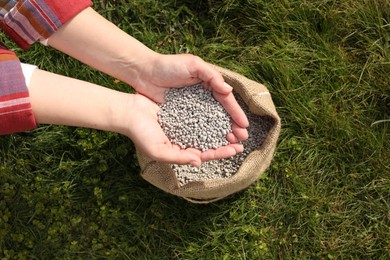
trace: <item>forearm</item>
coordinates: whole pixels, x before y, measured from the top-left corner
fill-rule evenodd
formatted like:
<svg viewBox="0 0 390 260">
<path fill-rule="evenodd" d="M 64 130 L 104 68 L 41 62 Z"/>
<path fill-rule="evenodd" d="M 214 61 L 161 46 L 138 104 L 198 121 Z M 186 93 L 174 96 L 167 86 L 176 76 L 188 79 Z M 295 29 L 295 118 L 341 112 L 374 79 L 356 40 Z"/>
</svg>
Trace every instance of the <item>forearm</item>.
<svg viewBox="0 0 390 260">
<path fill-rule="evenodd" d="M 36 69 L 33 73 L 29 88 L 32 107 L 37 123 L 44 124 L 53 124 L 73 126 L 91 128 L 108 131 L 112 131 L 125 134 L 128 129 L 123 124 L 127 112 L 127 108 L 131 105 L 132 95 L 123 93 L 82 81 L 66 77 Z"/>
<path fill-rule="evenodd" d="M 139 41 L 122 31 L 116 26 L 101 16 L 91 8 L 87 8 L 65 24 L 55 33 L 49 39 L 48 44 L 53 47 L 99 70 L 130 84 L 137 80 L 138 72 L 141 68 L 151 64 L 151 62 L 158 54 L 153 51 Z"/>
</svg>

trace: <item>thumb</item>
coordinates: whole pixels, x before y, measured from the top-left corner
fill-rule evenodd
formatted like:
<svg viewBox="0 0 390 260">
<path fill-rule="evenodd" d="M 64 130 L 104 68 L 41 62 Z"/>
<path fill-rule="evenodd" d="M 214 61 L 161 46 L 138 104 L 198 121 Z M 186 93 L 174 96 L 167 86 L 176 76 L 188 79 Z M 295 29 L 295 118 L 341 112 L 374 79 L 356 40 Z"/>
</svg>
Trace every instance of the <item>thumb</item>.
<svg viewBox="0 0 390 260">
<path fill-rule="evenodd" d="M 231 93 L 233 89 L 231 86 L 224 82 L 224 79 L 220 72 L 213 68 L 212 65 L 206 62 L 198 56 L 193 56 L 192 63 L 190 67 L 190 73 L 194 78 L 198 78 L 200 81 L 204 82 L 204 86 L 218 93 L 223 94 L 227 94 Z"/>
<path fill-rule="evenodd" d="M 165 149 L 167 150 L 162 149 L 159 151 L 162 151 L 159 157 L 159 160 L 162 161 L 169 163 L 178 164 L 190 164 L 195 167 L 200 167 L 201 163 L 201 159 L 200 157 L 201 151 L 197 149 L 193 148 L 182 149 L 177 145 L 172 145 L 171 148 Z"/>
</svg>

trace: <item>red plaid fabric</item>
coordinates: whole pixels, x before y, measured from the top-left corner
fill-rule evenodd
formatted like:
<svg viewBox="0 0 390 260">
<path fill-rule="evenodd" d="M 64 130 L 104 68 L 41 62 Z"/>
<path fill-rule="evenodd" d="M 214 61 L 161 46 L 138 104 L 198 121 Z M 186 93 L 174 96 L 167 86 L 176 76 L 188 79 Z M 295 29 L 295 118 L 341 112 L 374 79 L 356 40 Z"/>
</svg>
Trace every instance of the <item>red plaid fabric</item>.
<svg viewBox="0 0 390 260">
<path fill-rule="evenodd" d="M 86 8 L 93 5 L 90 0 L 72 0 L 68 1 L 56 0 L 0 0 L 0 28 L 10 36 L 22 49 L 27 50 L 29 46 L 35 42 L 45 40 L 70 19 Z M 28 90 L 25 82 L 20 62 L 16 55 L 1 45 L 0 46 L 0 135 L 9 134 L 29 130 L 36 127 L 35 119 L 31 107 Z"/>
<path fill-rule="evenodd" d="M 28 130 L 36 127 L 36 125 L 29 98 L 29 94 L 27 89 L 19 60 L 14 53 L 4 50 L 0 50 L 0 135 Z"/>
</svg>

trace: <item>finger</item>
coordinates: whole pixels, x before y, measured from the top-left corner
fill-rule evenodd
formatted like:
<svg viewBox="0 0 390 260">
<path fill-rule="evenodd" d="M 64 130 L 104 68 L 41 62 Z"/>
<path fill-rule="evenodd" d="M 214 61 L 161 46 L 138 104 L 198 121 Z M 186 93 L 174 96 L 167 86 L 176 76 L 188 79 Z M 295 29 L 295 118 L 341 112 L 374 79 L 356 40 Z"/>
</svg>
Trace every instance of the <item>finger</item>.
<svg viewBox="0 0 390 260">
<path fill-rule="evenodd" d="M 236 100 L 233 94 L 231 93 L 224 95 L 226 94 L 221 94 L 217 92 L 213 92 L 214 98 L 219 102 L 220 102 L 227 112 L 232 118 L 233 121 L 239 126 L 243 128 L 247 128 L 249 126 L 249 122 L 244 112 Z"/>
<path fill-rule="evenodd" d="M 236 143 L 237 144 L 232 144 L 215 149 L 210 149 L 206 151 L 201 154 L 201 161 L 217 160 L 230 157 L 235 155 L 241 152 L 245 149 L 244 148 L 242 144 Z"/>
<path fill-rule="evenodd" d="M 179 164 L 190 164 L 196 167 L 200 167 L 201 163 L 201 157 L 200 159 L 201 152 L 199 149 L 191 148 L 183 149 L 179 146 L 177 145 L 173 145 L 173 152 L 166 154 L 171 158 L 172 162 L 172 163 Z"/>
<path fill-rule="evenodd" d="M 184 150 L 187 151 L 185 152 L 191 153 L 196 155 L 196 160 L 192 160 L 188 163 L 185 164 L 190 164 L 195 167 L 199 168 L 201 165 L 201 151 L 199 149 L 193 148 L 188 148 Z"/>
<path fill-rule="evenodd" d="M 200 167 L 201 163 L 201 157 L 200 159 L 201 152 L 200 150 L 192 148 L 186 149 L 182 149 L 177 145 L 168 144 L 164 147 L 160 147 L 156 153 L 153 157 L 158 158 L 159 161 L 162 161 L 167 163 L 178 164 L 182 165 L 185 164 L 190 164 L 195 167 Z"/>
<path fill-rule="evenodd" d="M 248 132 L 247 128 L 244 128 L 239 126 L 235 123 L 233 123 L 232 126 L 232 132 L 236 138 L 240 141 L 244 141 L 244 140 L 248 139 Z"/>
<path fill-rule="evenodd" d="M 226 136 L 227 141 L 231 144 L 238 143 L 241 141 L 232 133 L 228 133 Z"/>
</svg>

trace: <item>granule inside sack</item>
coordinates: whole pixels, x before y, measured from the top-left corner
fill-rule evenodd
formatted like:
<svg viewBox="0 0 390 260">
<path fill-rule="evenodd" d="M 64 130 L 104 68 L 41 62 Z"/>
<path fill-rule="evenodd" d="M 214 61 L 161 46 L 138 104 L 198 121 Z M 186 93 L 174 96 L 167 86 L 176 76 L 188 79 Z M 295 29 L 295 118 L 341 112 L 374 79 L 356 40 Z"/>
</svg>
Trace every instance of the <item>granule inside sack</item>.
<svg viewBox="0 0 390 260">
<path fill-rule="evenodd" d="M 171 89 L 166 96 L 166 102 L 160 106 L 159 121 L 161 126 L 171 142 L 179 144 L 182 148 L 193 147 L 203 150 L 214 148 L 224 145 L 227 145 L 226 134 L 231 131 L 231 118 L 219 103 L 212 96 L 211 91 L 203 89 L 199 84 L 194 86 L 177 89 Z M 228 158 L 217 160 L 213 160 L 202 163 L 201 167 L 197 168 L 189 165 L 184 165 L 170 164 L 175 173 L 178 181 L 181 186 L 193 181 L 200 181 L 210 179 L 215 179 L 228 178 L 235 174 L 244 161 L 248 154 L 261 146 L 268 134 L 274 123 L 271 117 L 264 116 L 259 116 L 250 112 L 248 107 L 238 94 L 234 93 L 238 103 L 242 108 L 249 120 L 248 135 L 248 139 L 242 142 L 244 146 L 244 151 Z M 207 128 L 203 122 L 208 122 Z M 203 102 L 202 106 L 198 105 Z"/>
</svg>

